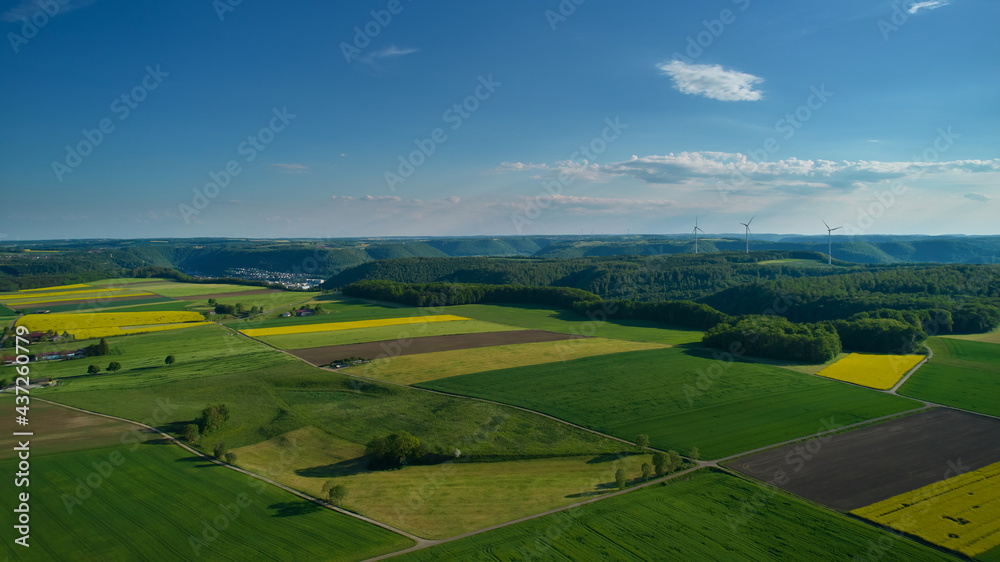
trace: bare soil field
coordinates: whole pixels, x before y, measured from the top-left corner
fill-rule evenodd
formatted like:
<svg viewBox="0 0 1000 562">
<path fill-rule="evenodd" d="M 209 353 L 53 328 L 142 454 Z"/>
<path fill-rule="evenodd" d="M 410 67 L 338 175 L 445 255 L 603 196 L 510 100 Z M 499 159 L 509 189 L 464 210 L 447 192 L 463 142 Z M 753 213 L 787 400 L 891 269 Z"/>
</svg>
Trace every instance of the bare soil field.
<svg viewBox="0 0 1000 562">
<path fill-rule="evenodd" d="M 276 293 L 284 291 L 276 289 L 260 289 L 256 290 L 252 290 L 235 292 L 195 295 L 169 297 L 177 300 L 192 301 L 206 301 L 211 298 L 220 299 L 218 298 L 239 297 L 253 295 Z"/>
<path fill-rule="evenodd" d="M 1000 461 L 1000 420 L 944 408 L 932 410 L 856 430 L 777 448 L 726 462 L 726 466 L 795 494 L 839 510 L 849 511 Z"/>
<path fill-rule="evenodd" d="M 309 362 L 322 365 L 335 360 L 353 357 L 374 359 L 385 356 L 407 355 L 524 343 L 545 342 L 582 338 L 580 336 L 537 330 L 516 330 L 509 331 L 423 337 L 410 339 L 408 345 L 400 345 L 401 340 L 396 340 L 289 350 L 288 352 Z"/>
</svg>

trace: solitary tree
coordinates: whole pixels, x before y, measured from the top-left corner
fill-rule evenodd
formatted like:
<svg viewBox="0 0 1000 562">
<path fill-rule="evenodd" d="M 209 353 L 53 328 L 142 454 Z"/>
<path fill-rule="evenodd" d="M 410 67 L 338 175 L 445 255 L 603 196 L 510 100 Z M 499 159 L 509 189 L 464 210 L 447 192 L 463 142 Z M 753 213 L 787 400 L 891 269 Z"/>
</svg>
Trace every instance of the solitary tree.
<svg viewBox="0 0 1000 562">
<path fill-rule="evenodd" d="M 121 369 L 122 365 L 118 362 L 112 362 L 108 365 L 107 370 L 110 372 L 115 372 Z"/>
<path fill-rule="evenodd" d="M 317 304 L 314 309 L 313 308 L 315 314 L 319 314 L 324 312 L 323 306 L 321 304 Z"/>
<path fill-rule="evenodd" d="M 217 303 L 216 299 L 214 298 L 209 298 L 208 301 L 208 305 L 214 307 Z"/>
<path fill-rule="evenodd" d="M 213 451 L 215 458 L 222 460 L 227 452 L 226 446 L 221 442 L 215 444 Z"/>
<path fill-rule="evenodd" d="M 106 356 L 110 353 L 110 349 L 109 345 L 103 337 L 98 344 L 98 351 L 99 351 L 98 355 L 102 356 Z"/>
<path fill-rule="evenodd" d="M 700 459 L 700 455 L 699 451 L 697 447 L 692 447 L 691 452 L 690 450 L 689 456 L 691 459 L 696 461 Z"/>
<path fill-rule="evenodd" d="M 648 481 L 653 471 L 653 467 L 648 463 L 644 463 L 641 467 L 643 479 L 644 481 Z"/>
<path fill-rule="evenodd" d="M 642 451 L 648 447 L 649 443 L 649 437 L 645 434 L 640 434 L 636 439 L 636 444 L 638 448 Z"/>
<path fill-rule="evenodd" d="M 680 468 L 683 463 L 683 461 L 679 454 L 675 451 L 672 450 L 667 452 L 669 459 L 669 471 L 672 472 Z"/>
<path fill-rule="evenodd" d="M 221 427 L 223 423 L 229 419 L 230 415 L 230 411 L 226 405 L 221 403 L 207 406 L 198 417 L 196 421 L 201 434 L 209 434 Z"/>
<path fill-rule="evenodd" d="M 624 469 L 618 469 L 615 474 L 616 483 L 619 489 L 624 489 L 627 481 L 627 477 Z"/>
<path fill-rule="evenodd" d="M 165 359 L 165 364 L 169 366 L 175 363 L 175 357 L 172 355 L 168 355 Z"/>
<path fill-rule="evenodd" d="M 196 424 L 189 424 L 185 426 L 183 437 L 188 443 L 192 443 L 197 442 L 200 437 L 198 427 Z"/>
<path fill-rule="evenodd" d="M 667 455 L 662 452 L 657 452 L 653 455 L 652 459 L 655 470 L 657 476 L 663 476 L 667 472 L 669 461 Z"/>
<path fill-rule="evenodd" d="M 88 374 L 95 374 L 99 373 L 101 370 L 100 366 L 94 365 L 90 365 L 88 368 Z"/>
<path fill-rule="evenodd" d="M 225 455 L 225 461 L 229 464 L 234 465 L 237 461 L 237 456 L 235 453 L 231 452 L 226 452 Z"/>
<path fill-rule="evenodd" d="M 336 483 L 332 480 L 327 480 L 322 487 L 322 492 L 326 495 L 330 502 L 335 505 L 340 505 L 346 495 L 346 487 Z"/>
</svg>

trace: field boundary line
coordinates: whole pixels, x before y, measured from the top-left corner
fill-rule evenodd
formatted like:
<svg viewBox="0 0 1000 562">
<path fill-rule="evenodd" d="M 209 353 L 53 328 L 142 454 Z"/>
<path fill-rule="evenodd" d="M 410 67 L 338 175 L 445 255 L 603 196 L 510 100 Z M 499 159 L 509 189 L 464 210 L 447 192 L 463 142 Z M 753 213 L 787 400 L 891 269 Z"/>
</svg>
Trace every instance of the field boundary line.
<svg viewBox="0 0 1000 562">
<path fill-rule="evenodd" d="M 934 354 L 932 349 L 926 344 L 924 344 L 925 349 L 927 349 L 928 353 L 923 360 L 916 365 L 899 380 L 894 386 L 887 390 L 888 393 L 899 396 L 898 390 L 917 370 L 931 359 L 933 358 Z"/>
<path fill-rule="evenodd" d="M 250 471 L 221 461 L 191 447 L 170 435 L 152 426 L 133 420 L 92 411 L 44 399 L 33 397 L 33 399 L 53 405 L 72 410 L 113 420 L 125 422 L 151 431 L 166 439 L 171 443 L 201 458 L 219 466 L 230 469 L 270 484 L 323 507 L 355 518 L 380 527 L 405 537 L 414 541 L 419 545 L 429 541 L 384 523 L 344 509 L 268 478 Z"/>
</svg>

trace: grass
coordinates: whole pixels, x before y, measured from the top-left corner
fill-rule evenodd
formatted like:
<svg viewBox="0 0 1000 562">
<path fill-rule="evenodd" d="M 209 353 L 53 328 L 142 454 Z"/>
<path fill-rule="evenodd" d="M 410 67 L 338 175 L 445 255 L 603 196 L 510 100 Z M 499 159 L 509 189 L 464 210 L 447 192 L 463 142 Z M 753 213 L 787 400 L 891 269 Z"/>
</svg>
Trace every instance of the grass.
<svg viewBox="0 0 1000 562">
<path fill-rule="evenodd" d="M 46 396 L 54 398 L 63 394 L 92 390 L 106 392 L 134 388 L 143 388 L 168 382 L 252 371 L 279 365 L 298 364 L 296 360 L 249 339 L 234 335 L 229 330 L 213 324 L 183 329 L 107 339 L 113 355 L 31 364 L 32 377 L 59 378 L 59 385 L 45 390 Z M 90 363 L 104 368 L 112 361 L 120 362 L 123 369 L 115 373 L 104 372 L 91 376 L 86 373 Z M 66 349 L 73 349 L 86 342 L 31 346 L 35 351 Z M 10 377 L 14 375 L 14 367 L 0 367 L 0 375 Z M 168 367 L 164 361 L 168 355 L 174 355 L 177 361 Z"/>
<path fill-rule="evenodd" d="M 374 303 L 370 301 L 337 295 L 325 295 L 313 300 L 323 306 L 324 313 L 313 316 L 303 317 L 281 318 L 276 314 L 267 319 L 262 319 L 256 322 L 254 328 L 260 328 L 281 327 L 291 325 L 305 325 L 318 323 L 361 320 L 384 318 L 393 318 L 408 314 L 415 314 L 421 309 L 399 305 L 395 305 L 387 303 Z"/>
<path fill-rule="evenodd" d="M 259 337 L 275 335 L 284 335 L 347 330 L 355 329 L 409 325 L 438 322 L 464 321 L 470 319 L 452 315 L 429 315 L 427 316 L 406 316 L 402 317 L 348 321 L 342 321 L 303 325 L 294 325 L 266 328 L 244 328 L 240 330 L 245 334 L 252 337 Z"/>
<path fill-rule="evenodd" d="M 665 486 L 653 486 L 609 499 L 421 550 L 394 559 L 404 561 L 432 561 L 448 559 L 471 561 L 543 559 L 548 560 L 848 560 L 868 559 L 872 546 L 889 545 L 875 551 L 882 562 L 953 560 L 944 554 L 838 514 L 827 511 L 780 492 L 774 492 L 731 475 L 704 470 Z"/>
<path fill-rule="evenodd" d="M 168 281 L 163 282 L 141 286 L 141 290 L 154 293 L 168 297 L 181 297 L 218 294 L 247 291 L 259 290 L 263 287 L 228 284 L 213 284 L 191 283 Z"/>
<path fill-rule="evenodd" d="M 412 541 L 384 529 L 307 502 L 287 492 L 227 469 L 206 463 L 175 446 L 145 444 L 132 451 L 124 446 L 41 456 L 32 453 L 30 510 L 32 530 L 29 550 L 13 544 L 12 539 L 4 541 L 3 553 L 18 560 L 98 559 L 105 561 L 146 559 L 157 560 L 205 558 L 215 560 L 288 559 L 360 560 L 411 546 Z M 0 470 L 7 474 L 16 473 L 15 460 L 0 461 Z M 4 497 L 14 498 L 13 477 L 1 485 Z M 63 500 L 78 493 L 85 497 L 69 510 Z M 13 514 L 9 510 L 5 516 L 7 529 L 12 525 Z M 87 489 L 79 484 L 89 479 L 98 485 Z M 102 477 L 95 467 L 103 467 L 107 475 Z"/>
<path fill-rule="evenodd" d="M 422 323 L 336 331 L 266 336 L 257 338 L 280 349 L 298 349 L 336 345 L 341 345 L 434 336 L 493 332 L 515 330 L 519 328 L 475 320 L 464 320 L 436 323 Z"/>
<path fill-rule="evenodd" d="M 1000 343 L 1000 330 L 982 334 L 956 335 L 941 336 L 948 339 L 955 339 L 991 343 Z"/>
<path fill-rule="evenodd" d="M 1000 348 L 996 344 L 949 338 L 932 337 L 928 342 L 935 355 L 900 387 L 899 394 L 1000 417 Z"/>
<path fill-rule="evenodd" d="M 659 323 L 635 320 L 627 320 L 602 322 L 600 317 L 593 321 L 585 316 L 568 311 L 529 305 L 461 305 L 442 308 L 449 313 L 486 321 L 526 328 L 597 337 L 678 345 L 700 342 L 704 333 L 699 331 L 672 327 Z"/>
<path fill-rule="evenodd" d="M 537 410 L 602 432 L 629 439 L 646 432 L 655 448 L 687 451 L 696 446 L 705 458 L 717 458 L 818 432 L 824 419 L 841 426 L 912 409 L 919 405 L 913 401 L 755 363 L 714 361 L 709 351 L 672 348 L 592 357 L 557 363 L 493 371 L 436 380 L 419 386 L 451 393 L 485 398 Z"/>
<path fill-rule="evenodd" d="M 891 388 L 910 370 L 925 359 L 925 355 L 897 355 L 852 353 L 845 358 L 820 371 L 818 375 L 835 380 L 838 380 L 876 389 L 887 390 Z"/>
<path fill-rule="evenodd" d="M 275 439 L 235 450 L 242 466 L 266 473 L 268 477 L 311 494 L 321 495 L 323 484 L 330 480 L 347 488 L 343 507 L 426 538 L 444 538 L 574 503 L 589 497 L 613 491 L 615 470 L 623 467 L 632 479 L 641 477 L 641 464 L 651 462 L 650 455 L 565 457 L 488 463 L 446 463 L 434 465 L 408 466 L 400 470 L 367 471 L 363 457 L 365 447 L 329 435 L 313 427 L 307 427 Z"/>
<path fill-rule="evenodd" d="M 187 304 L 180 301 L 157 298 L 154 294 L 146 298 L 129 299 L 118 301 L 96 300 L 83 303 L 59 305 L 36 305 L 19 307 L 27 313 L 31 313 L 36 310 L 48 310 L 52 313 L 80 313 L 107 312 L 122 308 L 126 311 L 145 310 L 139 306 L 147 306 L 146 310 L 183 310 L 183 306 L 171 308 L 172 303 Z"/>
<path fill-rule="evenodd" d="M 963 474 L 890 498 L 869 506 L 851 511 L 856 515 L 910 534 L 918 536 L 934 543 L 970 556 L 975 556 L 1000 545 L 1000 463 L 996 463 L 975 471 Z"/>
<path fill-rule="evenodd" d="M 135 301 L 135 304 L 129 304 L 130 301 L 124 301 L 120 303 L 104 303 L 111 306 L 104 308 L 85 309 L 86 312 L 131 312 L 154 311 L 183 311 L 191 308 L 191 303 L 187 301 L 180 301 L 179 300 L 155 300 Z M 53 308 L 52 312 L 57 312 Z"/>
<path fill-rule="evenodd" d="M 486 369 L 520 367 L 615 353 L 660 348 L 662 344 L 593 338 L 560 341 L 528 343 L 407 355 L 396 357 L 383 366 L 376 363 L 344 369 L 348 373 L 401 384 L 411 385 L 449 377 L 480 372 Z"/>
<path fill-rule="evenodd" d="M 32 455 L 60 453 L 119 445 L 125 439 L 126 444 L 145 440 L 145 435 L 136 431 L 137 426 L 127 423 L 78 412 L 44 402 L 36 400 L 30 403 L 29 413 L 30 427 L 26 429 L 34 433 L 30 440 Z M 2 433 L 0 437 L 0 461 L 16 458 L 17 454 L 13 449 L 17 444 L 16 439 L 11 433 Z M 6 418 L 14 416 L 15 401 L 12 394 L 4 393 L 0 399 L 0 410 Z"/>
</svg>

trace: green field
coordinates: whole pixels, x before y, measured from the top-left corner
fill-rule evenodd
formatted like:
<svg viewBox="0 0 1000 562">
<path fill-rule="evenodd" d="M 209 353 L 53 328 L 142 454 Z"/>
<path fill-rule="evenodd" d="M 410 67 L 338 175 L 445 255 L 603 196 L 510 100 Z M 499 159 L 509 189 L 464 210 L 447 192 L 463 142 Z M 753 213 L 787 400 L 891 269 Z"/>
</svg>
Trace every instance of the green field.
<svg viewBox="0 0 1000 562">
<path fill-rule="evenodd" d="M 105 308 L 97 308 L 88 310 L 88 312 L 128 312 L 151 311 L 183 311 L 191 308 L 192 303 L 188 301 L 172 300 L 147 300 L 143 305 L 140 300 L 135 304 L 120 304 L 114 303 L 114 306 L 108 306 Z"/>
<path fill-rule="evenodd" d="M 438 379 L 480 372 L 486 369 L 507 368 L 541 364 L 558 361 L 563 361 L 599 355 L 658 348 L 661 344 L 592 338 L 516 344 L 417 354 L 395 357 L 385 366 L 375 363 L 344 369 L 346 373 L 402 384 L 412 385 Z"/>
<path fill-rule="evenodd" d="M 699 331 L 680 328 L 675 328 L 659 323 L 635 320 L 626 320 L 610 322 L 592 321 L 585 316 L 568 311 L 529 305 L 477 305 L 445 306 L 437 310 L 445 313 L 524 328 L 544 330 L 579 335 L 677 345 L 701 342 L 703 334 Z"/>
<path fill-rule="evenodd" d="M 31 521 L 30 550 L 12 544 L 12 512 L 5 510 L 6 531 L 3 552 L 17 560 L 170 560 L 203 558 L 213 560 L 301 559 L 360 560 L 413 545 L 409 539 L 351 517 L 315 506 L 292 494 L 224 468 L 201 461 L 176 446 L 144 443 L 133 450 L 124 446 L 31 457 L 30 513 Z M 15 498 L 12 477 L 0 485 L 4 498 Z M 77 493 L 84 497 L 70 512 L 63 499 Z M 15 461 L 0 461 L 0 469 L 6 474 L 16 473 Z M 96 487 L 80 486 L 89 479 Z M 103 469 L 107 475 L 102 477 L 96 470 Z"/>
<path fill-rule="evenodd" d="M 59 386 L 44 390 L 48 396 L 90 390 L 108 391 L 151 386 L 169 382 L 201 377 L 211 377 L 224 373 L 231 374 L 257 370 L 273 366 L 297 364 L 296 360 L 217 325 L 204 325 L 190 328 L 106 339 L 112 350 L 112 355 L 32 364 L 31 377 L 59 378 Z M 35 353 L 46 350 L 73 349 L 91 342 L 85 341 L 62 344 L 45 344 L 30 347 Z M 111 361 L 119 362 L 123 368 L 114 374 L 106 371 L 93 376 L 87 374 L 88 365 L 95 364 L 105 370 Z M 0 367 L 0 376 L 13 376 L 14 367 Z M 164 362 L 167 355 L 175 355 L 176 362 L 168 367 Z"/>
<path fill-rule="evenodd" d="M 281 318 L 274 314 L 269 318 L 255 321 L 253 328 L 264 328 L 346 321 L 351 321 L 400 317 L 415 313 L 420 309 L 413 307 L 380 303 L 336 295 L 323 295 L 312 300 L 316 303 L 322 305 L 324 312 L 320 315 L 301 317 Z"/>
<path fill-rule="evenodd" d="M 136 288 L 141 290 L 158 294 L 168 297 L 180 297 L 217 294 L 258 290 L 264 287 L 243 285 L 225 284 L 186 283 L 165 280 L 161 283 L 143 285 Z"/>
<path fill-rule="evenodd" d="M 899 394 L 1000 417 L 1000 346 L 993 343 L 934 337 L 927 340 L 934 353 L 933 358 L 915 372 L 899 390 Z"/>
<path fill-rule="evenodd" d="M 728 474 L 704 470 L 665 486 L 654 486 L 591 504 L 404 555 L 393 560 L 435 561 L 440 560 L 484 561 L 543 560 L 702 560 L 750 561 L 787 560 L 831 561 L 878 559 L 885 562 L 954 560 L 944 554 L 838 514 L 823 510 L 783 493 L 777 493 Z"/>
<path fill-rule="evenodd" d="M 982 334 L 969 334 L 955 335 L 941 336 L 947 339 L 956 339 L 992 343 L 1000 343 L 1000 330 Z"/>
<path fill-rule="evenodd" d="M 717 458 L 818 432 L 824 418 L 839 426 L 912 409 L 920 405 L 913 401 L 857 387 L 804 375 L 767 365 L 741 362 L 715 362 L 708 351 L 671 348 L 594 357 L 557 363 L 464 375 L 425 383 L 418 386 L 456 394 L 479 397 L 533 409 L 587 427 L 627 439 L 646 432 L 654 447 L 685 452 L 697 446 L 704 458 Z"/>
<path fill-rule="evenodd" d="M 85 303 L 58 305 L 60 304 L 23 305 L 18 308 L 26 313 L 32 313 L 36 310 L 48 310 L 52 313 L 75 312 L 86 313 L 98 311 L 107 312 L 114 308 L 142 305 L 150 306 L 149 310 L 183 310 L 183 308 L 171 308 L 171 304 L 180 302 L 169 299 L 159 299 L 154 296 L 153 298 L 139 298 L 116 301 L 96 300 Z M 129 308 L 126 310 L 142 310 L 138 308 Z"/>
<path fill-rule="evenodd" d="M 516 330 L 520 328 L 498 324 L 473 320 L 455 320 L 453 321 L 408 324 L 334 331 L 262 336 L 256 338 L 280 349 L 300 349 L 336 345 L 341 345 L 434 336 L 480 333 Z M 231 324 L 236 329 L 242 328 L 242 324 Z"/>
<path fill-rule="evenodd" d="M 323 484 L 330 479 L 347 488 L 344 507 L 426 538 L 444 538 L 574 503 L 588 497 L 614 491 L 614 473 L 621 467 L 633 478 L 640 478 L 641 464 L 650 462 L 650 455 L 561 457 L 501 462 L 454 462 L 430 465 L 407 466 L 399 470 L 371 471 L 365 469 L 364 446 L 334 437 L 314 427 L 307 427 L 268 441 L 236 450 L 241 465 L 285 484 L 315 495 L 321 494 Z M 420 501 L 411 500 L 416 492 Z M 274 463 L 279 458 L 288 462 Z"/>
</svg>

